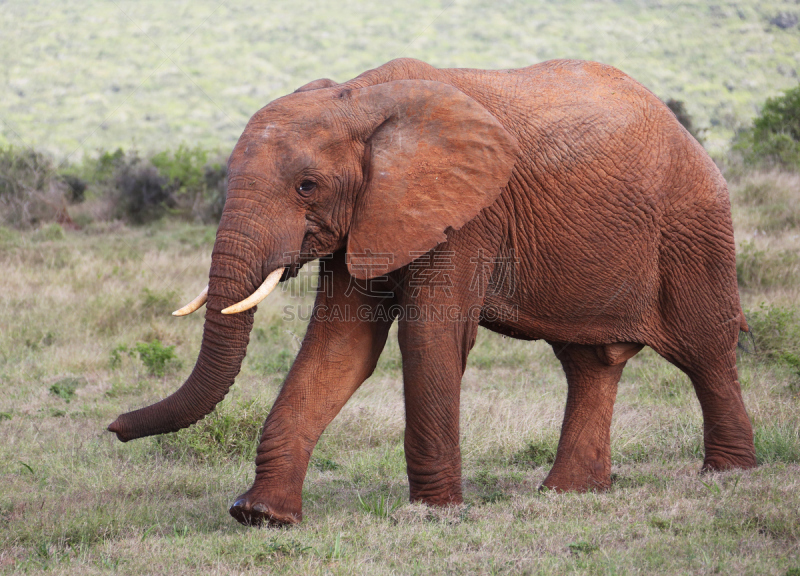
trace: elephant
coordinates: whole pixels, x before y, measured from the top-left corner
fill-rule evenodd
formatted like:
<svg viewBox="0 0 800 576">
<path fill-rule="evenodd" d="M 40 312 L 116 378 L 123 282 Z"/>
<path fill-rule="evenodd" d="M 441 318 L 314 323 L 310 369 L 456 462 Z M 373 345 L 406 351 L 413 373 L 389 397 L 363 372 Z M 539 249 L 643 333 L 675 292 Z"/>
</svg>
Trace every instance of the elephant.
<svg viewBox="0 0 800 576">
<path fill-rule="evenodd" d="M 268 104 L 250 119 L 230 156 L 227 197 L 213 248 L 208 287 L 177 316 L 207 305 L 202 340 L 195 368 L 177 392 L 154 404 L 119 416 L 108 428 L 122 441 L 180 430 L 209 414 L 233 384 L 246 353 L 255 307 L 279 283 L 295 276 L 305 263 L 320 259 L 320 286 L 302 345 L 263 426 L 252 487 L 233 501 L 229 514 L 246 525 L 287 525 L 302 521 L 302 486 L 316 441 L 350 397 L 373 372 L 394 321 L 398 323 L 406 420 L 404 444 L 411 501 L 440 506 L 462 503 L 459 409 L 461 381 L 479 326 L 512 338 L 547 341 L 564 368 L 568 396 L 555 460 L 541 487 L 562 491 L 604 490 L 611 486 L 610 429 L 618 382 L 627 361 L 647 346 L 688 375 L 699 400 L 703 416 L 704 472 L 756 466 L 752 427 L 742 399 L 735 354 L 740 331 L 749 331 L 738 297 L 733 230 L 726 181 L 702 147 L 650 91 L 614 67 L 588 61 L 556 60 L 512 70 L 440 69 L 414 59 L 396 59 L 341 84 L 322 78 Z"/>
</svg>

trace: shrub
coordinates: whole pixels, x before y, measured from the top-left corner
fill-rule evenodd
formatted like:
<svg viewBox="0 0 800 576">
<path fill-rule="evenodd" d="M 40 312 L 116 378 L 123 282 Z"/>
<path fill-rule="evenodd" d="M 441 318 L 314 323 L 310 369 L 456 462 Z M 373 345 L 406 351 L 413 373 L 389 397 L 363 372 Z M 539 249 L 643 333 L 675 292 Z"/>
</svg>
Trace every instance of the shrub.
<svg viewBox="0 0 800 576">
<path fill-rule="evenodd" d="M 74 397 L 77 389 L 87 382 L 82 378 L 68 377 L 59 380 L 50 386 L 49 391 L 52 394 L 59 397 L 68 402 Z"/>
<path fill-rule="evenodd" d="M 62 179 L 56 177 L 56 170 L 50 158 L 44 154 L 31 150 L 9 147 L 0 149 L 0 222 L 18 228 L 31 227 L 43 222 L 70 222 L 67 210 L 67 186 Z"/>
<path fill-rule="evenodd" d="M 205 186 L 205 173 L 204 169 L 207 162 L 208 153 L 200 148 L 189 148 L 181 144 L 173 153 L 161 152 L 152 156 L 150 160 L 152 165 L 156 167 L 161 175 L 177 188 L 179 194 L 202 191 Z"/>
<path fill-rule="evenodd" d="M 190 148 L 181 144 L 174 152 L 161 152 L 151 157 L 151 162 L 168 182 L 171 188 L 175 190 L 175 197 L 180 211 L 191 218 L 205 222 L 214 223 L 219 221 L 225 201 L 227 181 L 227 166 L 222 163 L 209 163 L 209 152 L 200 148 Z"/>
<path fill-rule="evenodd" d="M 175 345 L 165 346 L 157 339 L 149 343 L 137 343 L 133 350 L 138 354 L 139 358 L 148 370 L 151 375 L 162 376 L 166 373 L 168 366 L 178 367 L 179 363 L 174 351 Z"/>
<path fill-rule="evenodd" d="M 769 306 L 762 302 L 758 310 L 746 311 L 746 318 L 755 341 L 757 356 L 763 360 L 778 362 L 789 366 L 800 375 L 800 321 L 795 310 L 778 306 Z"/>
<path fill-rule="evenodd" d="M 66 184 L 68 192 L 68 198 L 71 203 L 82 203 L 85 199 L 85 192 L 88 186 L 87 182 L 81 178 L 73 174 L 65 174 L 61 176 L 63 181 Z"/>
<path fill-rule="evenodd" d="M 681 124 L 698 142 L 703 143 L 703 138 L 698 129 L 694 126 L 692 118 L 688 112 L 683 101 L 672 99 L 668 99 L 665 103 L 667 106 L 673 113 Z"/>
<path fill-rule="evenodd" d="M 119 367 L 122 363 L 123 355 L 132 356 L 137 355 L 140 360 L 147 369 L 149 374 L 155 376 L 163 376 L 167 373 L 168 369 L 176 369 L 180 367 L 180 363 L 174 352 L 175 345 L 165 346 L 157 339 L 155 339 L 149 343 L 138 343 L 131 349 L 124 345 L 119 345 L 111 351 L 109 362 L 110 368 L 115 369 Z"/>
<path fill-rule="evenodd" d="M 226 197 L 227 179 L 227 163 L 219 156 L 210 162 L 211 152 L 181 145 L 175 151 L 156 153 L 146 160 L 135 151 L 126 152 L 119 148 L 113 151 L 102 151 L 95 157 L 85 157 L 80 163 L 64 167 L 60 172 L 49 157 L 39 152 L 11 147 L 0 149 L 0 223 L 20 228 L 35 226 L 43 222 L 55 222 L 72 225 L 66 205 L 84 202 L 87 198 L 104 200 L 101 218 L 118 218 L 134 224 L 144 224 L 171 215 L 208 223 L 219 222 Z"/>
<path fill-rule="evenodd" d="M 788 12 L 780 12 L 769 20 L 770 24 L 782 29 L 789 29 L 797 25 L 798 21 L 798 15 Z"/>
<path fill-rule="evenodd" d="M 779 165 L 796 170 L 800 170 L 800 85 L 787 91 L 781 96 L 767 100 L 759 116 L 754 119 L 753 126 L 737 135 L 734 148 L 742 153 L 746 163 L 751 164 Z"/>
<path fill-rule="evenodd" d="M 114 152 L 103 151 L 93 162 L 91 159 L 84 161 L 85 170 L 90 178 L 96 182 L 107 181 L 113 179 L 115 172 L 131 157 L 135 154 L 127 155 L 121 148 L 117 148 Z"/>
<path fill-rule="evenodd" d="M 155 167 L 149 163 L 138 158 L 135 152 L 118 163 L 114 175 L 117 215 L 136 224 L 142 224 L 160 219 L 166 214 L 169 208 L 174 208 L 177 204 L 171 187 L 168 186 L 168 179 L 161 175 Z"/>
<path fill-rule="evenodd" d="M 510 460 L 511 464 L 524 467 L 532 467 L 534 468 L 553 464 L 555 461 L 557 445 L 557 440 L 553 441 L 546 441 L 541 440 L 537 441 L 530 441 L 527 446 L 518 451 L 512 455 Z"/>
</svg>

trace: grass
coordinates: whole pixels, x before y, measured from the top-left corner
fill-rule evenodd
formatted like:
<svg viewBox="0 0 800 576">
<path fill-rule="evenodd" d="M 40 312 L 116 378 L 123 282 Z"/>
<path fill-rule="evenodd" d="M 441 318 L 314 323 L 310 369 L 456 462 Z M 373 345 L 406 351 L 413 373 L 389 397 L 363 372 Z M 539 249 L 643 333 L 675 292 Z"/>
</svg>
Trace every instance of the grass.
<svg viewBox="0 0 800 576">
<path fill-rule="evenodd" d="M 91 1 L 73 5 L 47 0 L 33 4 L 13 2 L 0 13 L 1 112 L 0 143 L 47 150 L 62 158 L 118 148 L 161 151 L 165 142 L 229 151 L 255 109 L 315 78 L 329 77 L 341 82 L 396 57 L 416 57 L 441 67 L 515 68 L 554 58 L 584 58 L 610 63 L 635 77 L 661 97 L 682 100 L 711 149 L 723 150 L 737 129 L 746 125 L 766 99 L 796 85 L 797 59 L 800 43 L 796 27 L 784 29 L 772 23 L 778 14 L 798 12 L 792 0 L 778 0 L 705 3 L 678 1 L 567 2 L 463 0 L 444 2 L 420 0 L 373 3 L 351 0 L 328 4 L 306 0 L 227 4 L 207 0 L 189 5 L 149 1 L 126 4 Z"/>
<path fill-rule="evenodd" d="M 365 383 L 328 428 L 313 453 L 304 490 L 304 523 L 289 530 L 254 530 L 241 527 L 227 515 L 227 506 L 252 482 L 255 447 L 264 419 L 303 337 L 303 321 L 284 321 L 285 306 L 309 306 L 312 296 L 299 281 L 260 306 L 247 358 L 234 389 L 212 415 L 179 433 L 122 444 L 103 429 L 120 412 L 152 402 L 180 386 L 200 346 L 202 314 L 175 320 L 168 313 L 189 299 L 206 280 L 214 229 L 173 220 L 136 228 L 97 222 L 77 232 L 51 227 L 21 231 L 0 229 L 6 288 L 0 297 L 0 368 L 5 391 L 0 402 L 0 572 L 122 573 L 412 573 L 543 574 L 616 572 L 784 574 L 800 565 L 798 552 L 800 492 L 800 421 L 798 414 L 800 375 L 779 355 L 796 347 L 798 287 L 790 282 L 745 282 L 742 295 L 763 353 L 742 354 L 740 368 L 745 400 L 754 424 L 759 469 L 698 476 L 702 453 L 702 418 L 686 376 L 646 349 L 630 361 L 621 381 L 612 430 L 613 486 L 608 492 L 579 495 L 536 491 L 553 461 L 566 393 L 562 369 L 546 343 L 517 341 L 481 331 L 463 381 L 461 426 L 465 505 L 441 510 L 407 504 L 401 364 L 394 328 L 375 375 Z M 734 195 L 741 256 L 749 254 L 746 242 L 756 242 L 763 274 L 794 244 L 795 228 L 755 235 L 753 205 Z M 161 372 L 147 364 L 165 356 L 181 364 Z"/>
<path fill-rule="evenodd" d="M 613 487 L 605 493 L 563 494 L 536 490 L 552 465 L 567 393 L 563 373 L 547 344 L 515 341 L 481 330 L 463 379 L 461 425 L 465 505 L 441 509 L 409 504 L 403 445 L 404 417 L 400 352 L 394 327 L 374 376 L 363 385 L 324 433 L 311 458 L 304 490 L 304 522 L 289 530 L 257 530 L 241 527 L 226 509 L 253 480 L 256 438 L 306 330 L 303 321 L 286 314 L 313 301 L 300 280 L 260 305 L 246 359 L 232 391 L 210 416 L 179 433 L 122 444 L 104 429 L 118 414 L 161 399 L 182 384 L 199 351 L 203 314 L 175 320 L 169 313 L 194 297 L 206 282 L 215 228 L 168 219 L 133 228 L 113 220 L 114 207 L 88 189 L 85 202 L 68 206 L 79 231 L 56 225 L 58 202 L 84 194 L 69 178 L 51 187 L 49 160 L 32 152 L 26 163 L 8 152 L 1 160 L 5 171 L 19 171 L 22 190 L 4 190 L 12 218 L 25 220 L 28 230 L 0 226 L 0 383 L 0 573 L 339 574 L 528 574 L 661 573 L 800 574 L 800 369 L 795 362 L 800 350 L 800 176 L 784 172 L 745 172 L 729 165 L 741 297 L 757 347 L 740 355 L 740 382 L 754 429 L 759 469 L 700 475 L 703 419 L 689 381 L 647 348 L 629 362 L 620 384 L 612 428 Z M 105 3 L 94 0 L 77 6 L 46 0 L 37 4 L 10 3 L 0 13 L 2 67 L 0 147 L 35 148 L 74 162 L 84 153 L 111 179 L 116 146 L 143 153 L 182 194 L 194 195 L 203 180 L 216 191 L 221 176 L 205 163 L 229 151 L 250 115 L 263 104 L 316 77 L 344 80 L 397 56 L 418 57 L 439 66 L 516 67 L 556 57 L 590 58 L 619 66 L 663 97 L 684 101 L 709 149 L 720 152 L 767 98 L 796 85 L 797 30 L 770 23 L 778 13 L 798 13 L 790 1 L 724 3 L 642 2 L 382 2 L 229 4 Z"/>
<path fill-rule="evenodd" d="M 772 234 L 796 230 L 800 225 L 800 174 L 784 171 L 756 171 L 738 175 L 729 176 L 730 193 L 734 199 L 735 215 L 740 217 L 739 230 L 745 228 L 757 232 Z"/>
</svg>

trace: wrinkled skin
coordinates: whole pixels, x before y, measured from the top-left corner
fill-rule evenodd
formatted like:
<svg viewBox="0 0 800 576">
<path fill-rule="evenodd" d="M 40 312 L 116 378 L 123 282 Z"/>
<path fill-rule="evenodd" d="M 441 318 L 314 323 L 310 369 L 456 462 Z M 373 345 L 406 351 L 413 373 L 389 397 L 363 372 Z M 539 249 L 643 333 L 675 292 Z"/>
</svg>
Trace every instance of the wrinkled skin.
<svg viewBox="0 0 800 576">
<path fill-rule="evenodd" d="M 374 368 L 398 313 L 406 408 L 405 448 L 411 500 L 442 506 L 462 502 L 459 426 L 460 381 L 479 325 L 514 338 L 548 340 L 566 371 L 568 397 L 556 460 L 543 485 L 556 491 L 602 489 L 610 485 L 610 425 L 618 381 L 627 360 L 647 345 L 689 375 L 703 410 L 706 471 L 755 466 L 752 430 L 742 401 L 735 360 L 738 332 L 747 329 L 738 298 L 732 226 L 726 184 L 712 161 L 657 97 L 618 70 L 592 62 L 552 61 L 514 71 L 439 70 L 417 60 L 396 60 L 343 84 L 320 79 L 256 112 L 230 156 L 228 196 L 213 252 L 202 350 L 190 378 L 175 394 L 152 406 L 122 415 L 108 428 L 124 441 L 187 427 L 211 411 L 232 385 L 246 351 L 254 310 L 226 316 L 219 311 L 251 294 L 270 272 L 285 266 L 284 280 L 317 255 L 326 257 L 314 313 L 301 349 L 265 423 L 257 454 L 255 484 L 232 505 L 230 513 L 243 524 L 289 524 L 301 521 L 301 490 L 311 453 L 321 433 Z"/>
</svg>

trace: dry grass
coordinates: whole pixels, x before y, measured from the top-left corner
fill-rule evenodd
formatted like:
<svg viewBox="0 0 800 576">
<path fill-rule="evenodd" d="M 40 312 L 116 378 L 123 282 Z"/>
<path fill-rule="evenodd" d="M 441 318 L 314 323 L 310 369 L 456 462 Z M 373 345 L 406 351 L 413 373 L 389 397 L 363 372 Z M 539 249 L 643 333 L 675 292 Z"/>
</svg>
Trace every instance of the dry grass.
<svg viewBox="0 0 800 576">
<path fill-rule="evenodd" d="M 762 232 L 788 232 L 797 235 L 797 231 L 800 226 L 800 174 L 784 171 L 774 170 L 749 172 L 731 182 L 731 195 L 735 205 L 734 216 L 738 218 L 739 229 L 745 228 Z"/>
<path fill-rule="evenodd" d="M 631 360 L 621 382 L 612 430 L 614 486 L 603 494 L 565 495 L 538 492 L 557 442 L 566 391 L 562 370 L 546 344 L 515 341 L 481 331 L 463 382 L 461 427 L 466 505 L 441 511 L 407 503 L 408 489 L 402 443 L 404 423 L 399 351 L 393 334 L 377 370 L 325 432 L 313 456 L 306 483 L 303 525 L 287 530 L 244 529 L 227 515 L 227 505 L 253 481 L 253 438 L 275 395 L 304 330 L 302 323 L 281 321 L 283 306 L 311 302 L 282 292 L 259 310 L 248 355 L 234 390 L 213 416 L 178 434 L 121 444 L 103 429 L 120 412 L 149 403 L 177 388 L 194 362 L 200 340 L 202 315 L 176 320 L 168 313 L 195 295 L 206 280 L 213 229 L 168 222 L 141 229 L 103 225 L 68 233 L 52 228 L 20 233 L 0 228 L 4 291 L 0 292 L 0 435 L 0 572 L 225 574 L 242 573 L 396 574 L 729 573 L 782 575 L 800 567 L 800 425 L 797 375 L 787 365 L 744 355 L 740 367 L 745 400 L 756 431 L 759 469 L 698 476 L 702 453 L 701 414 L 686 377 L 647 349 Z M 797 248 L 797 228 L 775 228 L 765 237 L 758 205 L 742 201 L 734 183 L 738 240 L 752 240 L 764 256 L 751 266 L 763 276 L 782 278 L 777 255 Z M 182 366 L 155 378 L 134 354 L 111 363 L 114 349 L 156 339 L 173 346 Z M 799 296 L 796 282 L 750 282 L 743 293 L 745 305 L 795 306 Z"/>
</svg>

